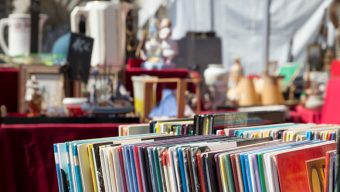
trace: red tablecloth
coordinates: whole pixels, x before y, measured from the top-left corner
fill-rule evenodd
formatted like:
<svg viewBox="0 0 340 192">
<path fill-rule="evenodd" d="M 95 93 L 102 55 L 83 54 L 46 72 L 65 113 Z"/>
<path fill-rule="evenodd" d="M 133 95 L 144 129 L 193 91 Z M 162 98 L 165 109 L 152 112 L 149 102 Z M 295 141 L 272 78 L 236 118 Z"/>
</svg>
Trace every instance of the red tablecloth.
<svg viewBox="0 0 340 192">
<path fill-rule="evenodd" d="M 322 111 L 321 109 L 307 109 L 301 105 L 298 105 L 295 109 L 295 110 L 289 112 L 290 117 L 291 121 L 295 122 L 296 123 L 317 123 L 317 124 L 321 123 Z"/>
<path fill-rule="evenodd" d="M 53 149 L 53 144 L 55 143 L 81 139 L 106 137 L 118 135 L 118 124 L 37 124 L 35 125 L 4 125 L 0 126 L 0 191 L 8 192 L 17 191 L 47 192 L 58 191 L 57 179 L 56 176 Z"/>
<path fill-rule="evenodd" d="M 16 68 L 2 68 L 0 67 L 0 105 L 4 105 L 6 106 L 8 111 L 11 112 L 17 112 L 18 107 L 17 102 L 18 104 L 18 97 L 19 91 L 18 93 L 19 87 L 18 82 L 19 70 Z"/>
</svg>

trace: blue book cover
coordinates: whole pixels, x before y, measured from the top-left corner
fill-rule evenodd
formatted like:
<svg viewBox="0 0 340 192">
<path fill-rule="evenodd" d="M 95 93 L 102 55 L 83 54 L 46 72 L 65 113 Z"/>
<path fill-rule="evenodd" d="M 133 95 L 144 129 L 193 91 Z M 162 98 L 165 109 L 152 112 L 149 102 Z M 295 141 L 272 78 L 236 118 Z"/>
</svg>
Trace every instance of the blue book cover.
<svg viewBox="0 0 340 192">
<path fill-rule="evenodd" d="M 180 146 L 178 149 L 177 147 L 178 160 L 180 173 L 182 185 L 181 184 L 183 192 L 187 192 L 186 181 L 185 174 L 183 156 L 182 149 Z"/>
<path fill-rule="evenodd" d="M 59 160 L 58 145 L 56 144 L 53 145 L 54 153 L 55 161 L 56 169 L 57 179 L 59 192 L 63 192 L 62 181 L 62 175 L 60 167 Z"/>
<path fill-rule="evenodd" d="M 77 146 L 76 144 L 72 144 L 72 150 L 73 158 L 75 173 L 75 180 L 77 185 L 77 189 L 79 192 L 83 192 L 83 189 L 81 175 L 80 171 L 79 162 Z"/>
<path fill-rule="evenodd" d="M 138 184 L 137 175 L 136 171 L 135 160 L 133 151 L 133 147 L 134 146 L 130 145 L 128 146 L 127 147 L 129 152 L 130 158 L 130 162 L 131 166 L 130 164 L 132 170 L 131 170 L 133 182 L 134 188 L 137 190 L 135 191 L 139 191 Z"/>
<path fill-rule="evenodd" d="M 152 188 L 155 190 L 158 189 L 156 179 L 156 175 L 155 170 L 153 166 L 153 155 L 151 147 L 148 147 L 147 149 L 148 157 L 150 172 L 152 178 L 151 179 Z"/>
<path fill-rule="evenodd" d="M 134 191 L 134 188 L 131 175 L 131 171 L 129 162 L 130 162 L 129 154 L 126 146 L 123 146 L 122 148 L 123 152 L 124 164 L 125 173 L 128 180 L 127 181 L 128 190 L 130 191 Z"/>
<path fill-rule="evenodd" d="M 244 156 L 244 163 L 246 171 L 247 179 L 247 181 L 249 192 L 253 192 L 251 177 L 251 172 L 249 162 L 249 157 L 246 153 Z"/>
<path fill-rule="evenodd" d="M 337 134 L 333 133 L 331 135 L 331 140 L 335 140 L 336 135 Z"/>
<path fill-rule="evenodd" d="M 65 170 L 66 170 L 65 173 L 67 177 L 69 190 L 71 192 L 75 191 L 73 183 L 73 179 L 72 175 L 70 159 L 69 152 L 69 143 L 67 142 L 62 144 L 60 150 L 64 151 L 62 152 L 62 158 L 66 161 Z M 64 169 L 64 166 L 63 167 Z"/>
<path fill-rule="evenodd" d="M 248 192 L 249 191 L 248 189 L 247 176 L 246 172 L 245 168 L 246 170 L 245 166 L 244 155 L 240 154 L 239 158 L 240 156 L 240 159 L 241 169 L 243 181 L 242 180 L 244 191 L 244 192 Z"/>
</svg>

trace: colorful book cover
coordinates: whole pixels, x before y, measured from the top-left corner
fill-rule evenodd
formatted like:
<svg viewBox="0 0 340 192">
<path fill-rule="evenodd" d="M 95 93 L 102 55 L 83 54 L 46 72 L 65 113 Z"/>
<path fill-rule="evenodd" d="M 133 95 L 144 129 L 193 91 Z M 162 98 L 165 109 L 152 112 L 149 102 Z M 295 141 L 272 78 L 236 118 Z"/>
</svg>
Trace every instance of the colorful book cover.
<svg viewBox="0 0 340 192">
<path fill-rule="evenodd" d="M 255 154 L 251 156 L 251 158 L 253 166 L 255 178 L 256 185 L 257 191 L 261 191 L 261 186 L 260 182 L 259 169 L 257 158 L 257 154 L 256 156 Z"/>
<path fill-rule="evenodd" d="M 230 154 L 228 154 L 227 156 L 226 154 L 225 161 L 225 165 L 227 169 L 226 170 L 228 183 L 228 187 L 229 191 L 235 191 L 235 188 L 233 176 L 231 163 L 230 158 Z"/>
<path fill-rule="evenodd" d="M 53 146 L 54 152 L 55 162 L 56 168 L 57 180 L 58 184 L 58 188 L 60 192 L 63 192 L 62 180 L 61 176 L 62 178 L 62 176 L 59 160 L 58 146 L 59 145 L 55 144 Z"/>
<path fill-rule="evenodd" d="M 237 173 L 237 165 L 236 161 L 235 154 L 231 154 L 230 156 L 231 164 L 232 168 L 233 178 L 235 189 L 235 191 L 241 191 L 240 187 L 239 186 L 239 181 Z"/>
<path fill-rule="evenodd" d="M 156 179 L 157 179 L 156 176 L 156 169 L 155 171 L 153 156 L 151 147 L 148 147 L 147 149 L 146 147 L 147 153 L 149 166 L 151 179 L 152 188 L 154 189 L 158 189 L 158 185 Z"/>
<path fill-rule="evenodd" d="M 111 142 L 95 143 L 91 146 L 93 146 L 92 153 L 94 165 L 94 167 L 96 175 L 97 186 L 99 191 L 101 191 L 105 189 L 103 175 L 102 166 L 100 162 L 100 160 L 99 147 L 103 145 L 107 145 L 112 144 L 112 140 Z"/>
<path fill-rule="evenodd" d="M 318 158 L 325 157 L 327 151 L 333 150 L 337 147 L 335 142 L 329 142 L 320 144 L 313 146 L 313 145 L 307 148 L 301 149 L 292 150 L 290 151 L 277 154 L 275 156 L 278 172 L 280 183 L 280 187 L 281 191 L 297 192 L 306 190 L 306 187 L 309 186 L 307 168 L 306 164 L 308 160 L 310 160 Z M 291 184 L 294 183 L 294 185 Z"/>
<path fill-rule="evenodd" d="M 180 171 L 181 180 L 182 184 L 182 190 L 185 192 L 187 192 L 188 188 L 187 190 L 187 187 L 184 169 L 185 169 L 184 166 L 183 156 L 182 149 L 180 146 L 178 149 L 177 147 L 178 160 Z"/>
<path fill-rule="evenodd" d="M 242 178 L 243 188 L 245 192 L 248 192 L 249 191 L 248 186 L 248 181 L 246 172 L 246 168 L 245 164 L 244 155 L 241 155 L 239 156 L 240 160 L 240 165 L 242 173 Z"/>
<path fill-rule="evenodd" d="M 228 183 L 227 179 L 226 170 L 227 169 L 225 165 L 225 159 L 224 155 L 219 155 L 218 159 L 218 163 L 220 171 L 220 175 L 221 175 L 218 180 L 220 184 L 218 185 L 222 185 L 222 189 L 221 187 L 220 190 L 227 191 L 228 187 Z"/>
<path fill-rule="evenodd" d="M 249 156 L 248 154 L 244 154 L 244 159 L 245 171 L 247 178 L 247 183 L 249 192 L 253 192 L 254 191 L 253 188 L 253 183 L 251 177 L 251 171 L 250 164 L 248 156 Z"/>
<path fill-rule="evenodd" d="M 72 160 L 73 164 L 72 164 L 74 171 L 74 177 L 78 192 L 82 192 L 83 190 L 82 182 L 81 177 L 80 169 L 79 165 L 79 161 L 77 148 L 77 144 L 73 143 L 70 144 L 71 150 L 72 150 L 70 154 L 73 161 Z"/>
<path fill-rule="evenodd" d="M 258 160 L 258 166 L 260 179 L 261 189 L 262 192 L 266 192 L 266 187 L 264 173 L 263 160 L 263 154 L 260 154 L 257 156 Z"/>
<path fill-rule="evenodd" d="M 206 190 L 204 175 L 203 170 L 203 165 L 202 158 L 200 150 L 196 155 L 197 164 L 198 170 L 199 180 L 202 192 L 205 192 Z"/>
<path fill-rule="evenodd" d="M 130 163 L 129 161 L 131 169 L 131 174 L 133 181 L 134 188 L 136 191 L 140 191 L 138 186 L 138 182 L 136 172 L 135 160 L 133 152 L 133 148 L 132 145 L 128 145 L 127 148 L 126 148 L 129 154 L 130 158 Z"/>
<path fill-rule="evenodd" d="M 243 183 L 243 177 L 242 166 L 241 159 L 239 154 L 235 154 L 235 159 L 237 172 L 238 180 L 240 191 L 245 191 Z"/>
<path fill-rule="evenodd" d="M 98 190 L 97 182 L 94 164 L 93 155 L 92 156 L 93 152 L 92 154 L 93 148 L 93 144 L 89 144 L 88 147 L 88 152 L 90 164 L 91 173 L 92 177 L 93 187 L 94 192 L 97 192 Z"/>
<path fill-rule="evenodd" d="M 142 192 L 145 190 L 143 186 L 143 181 L 141 172 L 140 159 L 138 153 L 138 148 L 135 146 L 133 146 L 133 153 L 135 161 L 134 164 L 135 162 L 136 169 L 136 173 L 138 184 L 139 191 Z"/>
<path fill-rule="evenodd" d="M 329 180 L 329 176 L 330 160 L 330 156 L 333 151 L 329 151 L 326 153 L 325 162 L 325 172 L 324 187 L 324 192 L 328 192 Z"/>
<path fill-rule="evenodd" d="M 130 163 L 130 157 L 128 151 L 126 150 L 126 146 L 122 146 L 122 152 L 124 164 L 124 169 L 126 177 L 127 185 L 129 191 L 134 191 L 134 187 L 132 179 Z"/>
<path fill-rule="evenodd" d="M 124 191 L 128 191 L 127 175 L 125 173 L 125 167 L 123 154 L 123 150 L 121 149 L 123 149 L 120 145 L 118 148 L 118 152 L 120 167 L 120 172 L 122 176 L 123 179 L 122 180 L 124 188 Z"/>
<path fill-rule="evenodd" d="M 60 156 L 60 168 L 62 173 L 62 177 L 64 189 L 64 191 L 68 191 L 73 192 L 74 190 L 72 179 L 71 168 L 69 156 L 69 151 L 68 142 L 64 143 L 62 143 L 58 144 L 58 149 Z"/>
<path fill-rule="evenodd" d="M 318 158 L 306 161 L 306 165 L 308 177 L 309 190 L 314 192 L 315 191 L 322 191 L 324 188 L 325 169 L 325 165 L 326 161 L 325 162 L 325 157 L 320 157 L 322 158 Z"/>
</svg>

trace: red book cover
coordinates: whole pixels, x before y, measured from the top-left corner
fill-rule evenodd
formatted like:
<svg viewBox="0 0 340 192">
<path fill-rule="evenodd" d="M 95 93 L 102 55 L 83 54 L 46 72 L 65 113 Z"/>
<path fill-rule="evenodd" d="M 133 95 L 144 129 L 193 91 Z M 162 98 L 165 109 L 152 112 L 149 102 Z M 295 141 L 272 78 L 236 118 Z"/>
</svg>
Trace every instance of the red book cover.
<svg viewBox="0 0 340 192">
<path fill-rule="evenodd" d="M 120 147 L 122 146 L 118 147 L 119 158 L 120 162 L 120 166 L 123 179 L 122 179 L 124 187 L 124 191 L 127 191 L 127 186 L 125 174 L 124 165 L 123 157 L 122 152 L 122 147 Z"/>
<path fill-rule="evenodd" d="M 169 164 L 168 157 L 169 159 L 168 155 L 169 155 L 167 150 L 165 150 L 162 154 L 162 166 L 166 166 Z"/>
<path fill-rule="evenodd" d="M 200 189 L 201 187 L 201 192 L 205 192 L 206 191 L 204 178 L 203 172 L 203 168 L 201 154 L 199 151 L 196 155 L 197 161 L 198 173 L 199 177 L 199 181 L 201 186 Z"/>
<path fill-rule="evenodd" d="M 136 173 L 138 182 L 138 188 L 140 192 L 143 192 L 143 186 L 141 174 L 140 167 L 139 157 L 138 148 L 137 146 L 134 146 L 134 156 L 136 169 Z"/>
<path fill-rule="evenodd" d="M 321 179 L 323 174 L 319 172 L 324 171 L 319 169 L 319 167 L 315 168 L 318 172 L 310 169 L 311 165 L 314 161 L 319 163 L 320 159 L 325 157 L 327 151 L 334 150 L 336 149 L 336 142 L 333 143 L 327 143 L 320 145 L 313 145 L 308 148 L 295 150 L 290 151 L 275 155 L 276 160 L 277 164 L 277 169 L 280 183 L 280 187 L 281 191 L 292 192 L 299 192 L 308 190 L 308 188 L 310 192 L 310 186 L 312 185 L 316 187 L 316 181 L 318 181 L 317 186 L 322 189 L 323 189 L 323 180 Z M 315 180 L 315 174 L 319 178 Z M 310 185 L 310 183 L 310 181 L 314 183 Z"/>
<path fill-rule="evenodd" d="M 240 191 L 238 178 L 237 173 L 236 163 L 235 159 L 235 155 L 233 154 L 231 154 L 230 157 L 231 164 L 233 176 L 235 189 L 236 191 Z"/>
<path fill-rule="evenodd" d="M 330 141 L 331 139 L 332 134 L 331 133 L 327 133 L 327 140 Z"/>
</svg>

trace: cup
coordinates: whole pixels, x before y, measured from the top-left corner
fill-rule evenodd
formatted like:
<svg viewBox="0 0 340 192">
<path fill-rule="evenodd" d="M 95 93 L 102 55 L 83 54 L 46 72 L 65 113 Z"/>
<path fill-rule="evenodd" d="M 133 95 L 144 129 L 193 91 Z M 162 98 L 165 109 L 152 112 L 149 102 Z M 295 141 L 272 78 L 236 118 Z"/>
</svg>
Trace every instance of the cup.
<svg viewBox="0 0 340 192">
<path fill-rule="evenodd" d="M 10 14 L 8 18 L 4 18 L 0 20 L 0 45 L 5 54 L 10 56 L 25 55 L 30 54 L 30 38 L 31 20 L 29 14 L 17 13 L 13 13 L 15 14 Z M 43 25 L 47 18 L 47 15 L 41 14 L 39 22 L 39 33 L 42 34 L 42 29 Z M 6 26 L 8 26 L 8 45 L 6 44 L 5 39 L 5 35 L 4 31 Z M 39 35 L 39 43 L 41 43 L 41 35 Z"/>
</svg>

